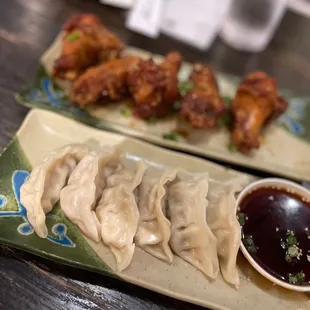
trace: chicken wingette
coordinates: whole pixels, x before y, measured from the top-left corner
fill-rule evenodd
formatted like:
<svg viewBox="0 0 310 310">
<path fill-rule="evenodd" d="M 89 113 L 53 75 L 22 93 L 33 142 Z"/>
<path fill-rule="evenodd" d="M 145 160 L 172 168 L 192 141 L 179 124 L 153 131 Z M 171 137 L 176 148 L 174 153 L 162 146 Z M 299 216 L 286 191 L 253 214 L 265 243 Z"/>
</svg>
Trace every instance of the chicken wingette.
<svg viewBox="0 0 310 310">
<path fill-rule="evenodd" d="M 193 89 L 183 96 L 180 114 L 185 119 L 194 127 L 199 128 L 214 128 L 217 124 L 218 119 L 225 111 L 225 106 L 221 98 L 216 80 L 212 69 L 210 66 L 201 64 L 195 64 L 189 80 L 193 85 Z"/>
<path fill-rule="evenodd" d="M 85 70 L 89 67 L 100 63 L 118 58 L 124 47 L 123 43 L 112 33 L 105 28 L 97 16 L 90 14 L 81 14 L 71 18 L 63 27 L 64 33 L 61 54 L 54 64 L 53 73 L 54 76 L 62 79 L 70 80 L 74 80 Z"/>
<path fill-rule="evenodd" d="M 139 58 L 134 56 L 124 56 L 124 57 L 110 61 L 100 65 L 92 67 L 85 71 L 78 79 L 73 82 L 71 91 L 70 92 L 70 100 L 82 107 L 95 103 L 102 103 L 121 100 L 122 99 L 129 96 L 129 92 L 127 84 L 127 77 L 130 70 L 139 63 Z"/>
<path fill-rule="evenodd" d="M 134 110 L 134 114 L 138 117 L 142 118 L 159 117 L 165 116 L 173 111 L 173 105 L 179 98 L 178 80 L 177 75 L 182 62 L 182 58 L 180 54 L 176 52 L 170 52 L 161 64 L 157 65 L 152 59 L 146 60 L 140 60 L 137 66 L 129 72 L 128 79 L 128 86 L 135 103 Z"/>
<path fill-rule="evenodd" d="M 245 77 L 238 87 L 235 99 L 233 100 L 231 105 L 233 121 L 232 142 L 240 151 L 246 153 L 255 148 L 259 148 L 260 144 L 260 137 L 265 126 L 285 112 L 288 106 L 287 101 L 282 97 L 278 95 L 277 86 L 275 80 L 263 72 L 254 72 Z"/>
</svg>

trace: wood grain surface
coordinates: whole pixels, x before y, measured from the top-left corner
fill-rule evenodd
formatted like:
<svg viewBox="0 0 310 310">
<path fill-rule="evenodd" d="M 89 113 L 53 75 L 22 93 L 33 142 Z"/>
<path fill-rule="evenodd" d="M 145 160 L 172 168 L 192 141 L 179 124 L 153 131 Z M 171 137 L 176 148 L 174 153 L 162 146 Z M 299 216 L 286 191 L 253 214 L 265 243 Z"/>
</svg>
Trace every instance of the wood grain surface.
<svg viewBox="0 0 310 310">
<path fill-rule="evenodd" d="M 208 52 L 202 52 L 163 36 L 156 41 L 131 32 L 124 27 L 126 12 L 118 9 L 101 5 L 94 0 L 0 0 L 0 105 L 1 109 L 0 134 L 0 149 L 4 148 L 19 127 L 27 112 L 26 108 L 16 104 L 13 95 L 33 79 L 40 56 L 53 40 L 60 29 L 63 22 L 72 15 L 81 12 L 92 12 L 98 14 L 106 25 L 128 44 L 149 50 L 156 53 L 164 54 L 172 49 L 180 50 L 187 61 L 201 61 L 210 63 L 223 72 L 241 75 L 256 69 L 262 69 L 275 76 L 280 86 L 292 89 L 302 94 L 309 94 L 310 76 L 310 43 L 308 36 L 310 29 L 310 21 L 288 11 L 272 42 L 265 52 L 254 55 L 234 51 L 217 39 Z M 185 303 L 112 279 L 95 274 L 59 265 L 5 246 L 0 246 L 0 309 L 111 309 L 202 309 L 196 306 Z"/>
</svg>

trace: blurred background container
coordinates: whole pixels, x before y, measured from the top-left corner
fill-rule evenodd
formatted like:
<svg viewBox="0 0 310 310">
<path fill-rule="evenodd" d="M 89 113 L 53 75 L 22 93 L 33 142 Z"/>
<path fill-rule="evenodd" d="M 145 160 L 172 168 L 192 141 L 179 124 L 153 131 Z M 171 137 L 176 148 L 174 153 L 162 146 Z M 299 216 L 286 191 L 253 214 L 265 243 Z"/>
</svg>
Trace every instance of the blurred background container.
<svg viewBox="0 0 310 310">
<path fill-rule="evenodd" d="M 153 7 L 158 6 L 161 1 L 162 13 L 158 15 L 157 28 L 154 32 L 158 38 L 160 32 L 202 50 L 208 50 L 216 39 L 218 37 L 235 50 L 257 53 L 262 51 L 266 48 L 273 38 L 276 31 L 287 11 L 289 9 L 301 15 L 310 16 L 310 0 L 197 0 L 158 0 L 154 1 L 146 0 L 99 0 L 103 2 L 116 3 L 131 2 L 131 11 L 138 11 L 142 1 L 145 7 L 149 7 L 149 12 L 156 11 Z M 129 14 L 129 16 L 136 16 L 136 18 L 127 24 L 131 30 L 138 32 L 147 36 L 151 31 L 152 24 L 144 20 L 143 25 L 141 22 L 143 18 L 143 13 L 141 9 L 137 14 Z M 290 26 L 289 33 L 293 42 L 301 30 L 299 26 L 303 19 L 298 19 L 298 23 Z"/>
<path fill-rule="evenodd" d="M 234 0 L 231 4 L 228 13 L 221 30 L 220 37 L 228 44 L 236 49 L 251 52 L 259 52 L 265 49 L 270 41 L 286 10 L 288 1 L 286 0 Z"/>
</svg>

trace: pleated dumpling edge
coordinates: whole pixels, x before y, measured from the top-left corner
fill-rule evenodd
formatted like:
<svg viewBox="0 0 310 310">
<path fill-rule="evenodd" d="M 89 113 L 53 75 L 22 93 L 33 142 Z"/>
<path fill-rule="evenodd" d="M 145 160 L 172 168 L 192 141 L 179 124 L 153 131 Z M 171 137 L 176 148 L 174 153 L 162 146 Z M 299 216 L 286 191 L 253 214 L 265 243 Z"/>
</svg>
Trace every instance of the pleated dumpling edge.
<svg viewBox="0 0 310 310">
<path fill-rule="evenodd" d="M 139 217 L 139 212 L 136 199 L 136 190 L 142 180 L 146 167 L 144 161 L 139 161 L 135 170 L 135 171 L 127 169 L 124 165 L 120 165 L 111 175 L 107 177 L 107 185 L 103 192 L 97 207 L 96 213 L 101 225 L 101 234 L 103 242 L 109 246 L 116 259 L 117 270 L 121 271 L 128 267 L 131 262 L 135 250 L 134 238 L 138 227 Z"/>
<path fill-rule="evenodd" d="M 83 145 L 78 144 L 74 145 L 69 145 L 53 151 L 45 158 L 43 162 L 34 168 L 30 176 L 22 186 L 20 190 L 20 198 L 21 202 L 27 211 L 27 217 L 30 223 L 39 237 L 46 238 L 48 234 L 48 232 L 45 221 L 46 221 L 46 213 L 50 212 L 59 199 L 62 188 L 66 185 L 68 178 L 78 163 L 88 152 L 88 148 Z"/>
<path fill-rule="evenodd" d="M 207 221 L 211 229 L 217 240 L 217 249 L 222 276 L 226 282 L 238 288 L 240 284 L 240 279 L 237 267 L 237 257 L 241 241 L 241 230 L 240 225 L 237 219 L 236 200 L 235 194 L 250 182 L 248 176 L 239 176 L 225 182 L 221 182 L 211 179 L 209 181 L 210 187 L 209 192 L 207 197 L 209 204 L 206 210 L 206 215 Z"/>
<path fill-rule="evenodd" d="M 213 280 L 217 277 L 219 270 L 219 264 L 217 254 L 217 242 L 206 221 L 206 208 L 208 203 L 207 199 L 208 189 L 208 183 L 209 173 L 190 173 L 182 170 L 177 173 L 177 178 L 168 186 L 168 217 L 171 223 L 171 234 L 170 245 L 174 253 L 195 267 L 207 276 L 209 280 Z"/>
<path fill-rule="evenodd" d="M 177 170 L 160 171 L 157 175 L 150 167 L 144 176 L 144 177 L 139 187 L 138 204 L 140 215 L 140 219 L 137 233 L 135 239 L 138 246 L 148 253 L 159 259 L 171 264 L 173 260 L 173 254 L 170 248 L 169 243 L 171 233 L 170 229 L 172 225 L 166 216 L 167 206 L 167 199 L 168 195 L 167 190 L 167 184 L 174 180 L 177 174 Z"/>
<path fill-rule="evenodd" d="M 95 242 L 99 242 L 101 238 L 100 229 L 100 224 L 94 211 L 98 202 L 106 185 L 106 177 L 113 171 L 113 167 L 118 164 L 120 156 L 120 151 L 117 147 L 103 146 L 99 150 L 89 152 L 79 163 L 73 171 L 69 179 L 68 184 L 61 192 L 60 199 L 61 208 L 67 217 L 82 230 L 84 234 Z"/>
</svg>

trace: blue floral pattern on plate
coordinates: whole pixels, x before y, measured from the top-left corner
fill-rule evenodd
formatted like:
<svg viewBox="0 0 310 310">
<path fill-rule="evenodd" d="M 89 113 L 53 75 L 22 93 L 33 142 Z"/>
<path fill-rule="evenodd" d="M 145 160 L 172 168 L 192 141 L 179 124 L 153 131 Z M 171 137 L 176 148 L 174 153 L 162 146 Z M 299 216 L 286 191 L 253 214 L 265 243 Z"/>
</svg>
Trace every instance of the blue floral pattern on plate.
<svg viewBox="0 0 310 310">
<path fill-rule="evenodd" d="M 85 111 L 77 107 L 72 105 L 69 101 L 64 91 L 60 89 L 56 90 L 53 82 L 50 78 L 46 77 L 42 77 L 40 80 L 40 88 L 34 88 L 25 96 L 26 100 L 35 102 L 39 102 L 51 105 L 52 107 L 57 109 L 62 108 L 66 108 L 70 110 L 74 114 L 78 116 L 85 115 Z"/>
<path fill-rule="evenodd" d="M 52 110 L 93 126 L 103 129 L 109 128 L 109 121 L 105 122 L 104 118 L 96 118 L 91 115 L 85 110 L 79 108 L 71 103 L 64 90 L 59 87 L 53 79 L 48 74 L 43 66 L 41 65 L 34 83 L 31 87 L 27 88 L 19 94 L 18 93 L 17 99 L 20 103 L 32 106 L 37 106 Z M 280 117 L 277 123 L 292 134 L 301 138 L 310 143 L 310 123 L 306 120 L 310 119 L 310 97 L 298 97 L 291 92 L 286 90 L 281 90 L 281 94 L 289 101 L 289 107 L 285 114 Z M 232 99 L 240 79 L 234 76 L 218 73 L 218 79 L 224 86 L 222 90 L 222 97 Z"/>
<path fill-rule="evenodd" d="M 12 186 L 14 194 L 18 207 L 18 211 L 6 211 L 0 210 L 0 217 L 19 217 L 23 218 L 24 222 L 17 227 L 17 231 L 21 234 L 26 236 L 33 234 L 34 231 L 33 228 L 29 222 L 27 216 L 27 212 L 25 208 L 20 201 L 20 189 L 22 185 L 27 179 L 30 175 L 28 171 L 22 170 L 15 170 L 12 176 Z M 67 235 L 67 228 L 65 224 L 61 223 L 58 223 L 52 226 L 52 235 L 49 234 L 46 239 L 56 244 L 68 247 L 74 247 L 76 246 L 72 241 Z M 2 208 L 7 204 L 7 199 L 4 195 L 0 195 L 0 208 Z M 47 217 L 55 218 L 55 215 L 47 215 Z"/>
<path fill-rule="evenodd" d="M 288 109 L 285 114 L 280 117 L 278 121 L 279 125 L 280 124 L 287 128 L 292 134 L 299 136 L 301 136 L 305 134 L 305 129 L 304 127 L 301 123 L 305 115 L 305 111 L 307 104 L 305 101 L 299 98 L 293 98 L 290 100 L 290 104 Z"/>
</svg>

